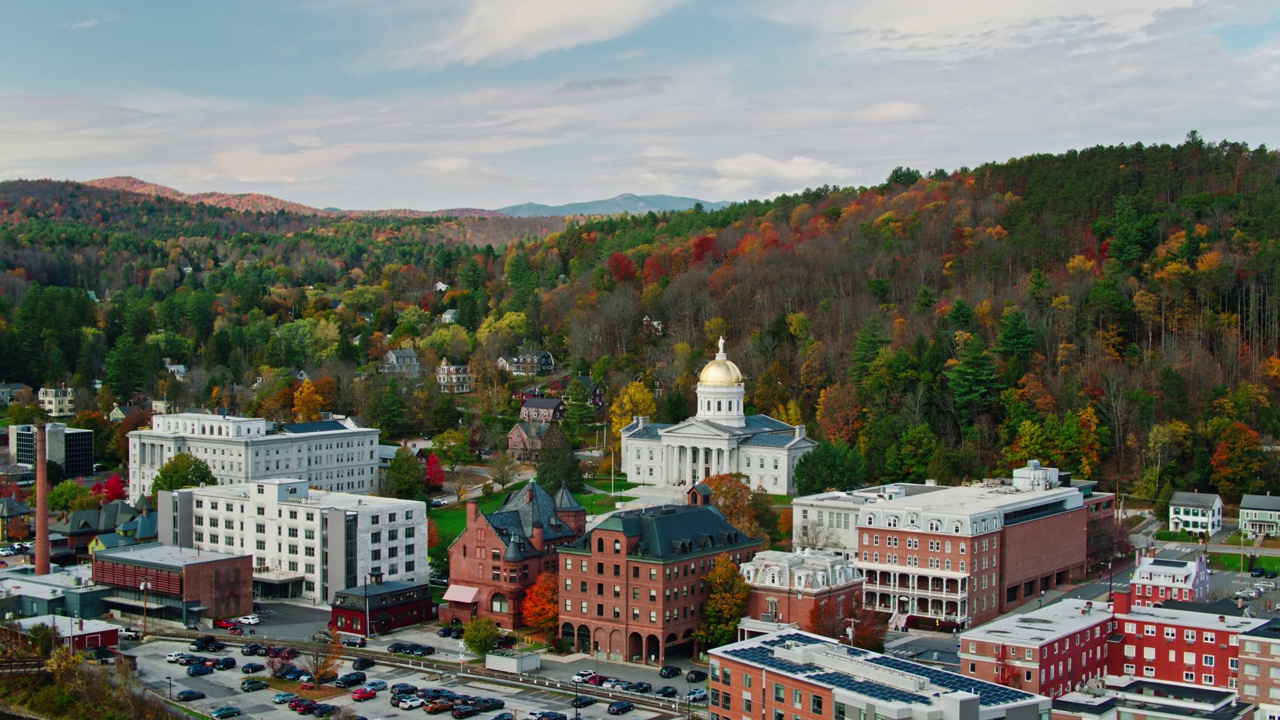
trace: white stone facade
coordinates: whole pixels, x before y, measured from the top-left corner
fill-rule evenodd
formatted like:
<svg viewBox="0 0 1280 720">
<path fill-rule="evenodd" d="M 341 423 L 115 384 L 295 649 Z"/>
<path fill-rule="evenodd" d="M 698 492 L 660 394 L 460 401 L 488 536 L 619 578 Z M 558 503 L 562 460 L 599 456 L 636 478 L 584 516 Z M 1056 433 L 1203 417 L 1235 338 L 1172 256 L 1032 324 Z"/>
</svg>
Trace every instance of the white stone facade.
<svg viewBox="0 0 1280 720">
<path fill-rule="evenodd" d="M 740 566 L 740 572 L 747 584 L 754 587 L 798 590 L 808 592 L 818 592 L 830 589 L 851 586 L 861 581 L 862 577 L 855 564 L 839 553 L 814 550 L 807 550 L 800 552 L 762 551 Z"/>
<path fill-rule="evenodd" d="M 152 417 L 152 428 L 129 432 L 129 490 L 131 503 L 150 492 L 151 483 L 164 463 L 179 453 L 187 453 L 206 462 L 220 484 L 238 484 L 279 477 L 303 478 L 314 488 L 336 492 L 368 493 L 376 489 L 378 464 L 377 449 L 379 430 L 368 428 L 350 428 L 336 421 L 287 424 L 276 430 L 264 419 L 185 413 Z"/>
<path fill-rule="evenodd" d="M 76 414 L 76 389 L 63 386 L 55 388 L 41 388 L 38 392 L 38 403 L 43 411 L 53 418 L 72 416 Z"/>
<path fill-rule="evenodd" d="M 162 543 L 226 553 L 254 556 L 255 594 L 330 602 L 337 591 L 360 584 L 372 573 L 381 573 L 385 580 L 420 583 L 428 578 L 426 506 L 424 502 L 311 490 L 306 479 L 274 478 L 250 483 L 162 492 L 156 502 Z"/>
</svg>

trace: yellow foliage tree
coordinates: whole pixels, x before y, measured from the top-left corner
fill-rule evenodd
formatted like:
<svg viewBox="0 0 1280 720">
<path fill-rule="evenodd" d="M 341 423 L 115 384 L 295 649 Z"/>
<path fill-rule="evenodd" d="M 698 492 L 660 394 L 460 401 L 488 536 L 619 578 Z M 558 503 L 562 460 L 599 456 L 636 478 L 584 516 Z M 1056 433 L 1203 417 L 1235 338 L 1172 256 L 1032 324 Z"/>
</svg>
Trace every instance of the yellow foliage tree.
<svg viewBox="0 0 1280 720">
<path fill-rule="evenodd" d="M 656 414 L 656 405 L 652 392 L 639 382 L 633 381 L 624 387 L 611 404 L 609 410 L 611 435 L 610 443 L 617 443 L 621 429 L 631 422 L 634 416 L 652 416 Z"/>
<path fill-rule="evenodd" d="M 324 405 L 323 398 L 310 379 L 306 379 L 295 392 L 293 398 L 293 414 L 297 422 L 312 422 L 320 419 L 320 412 Z"/>
</svg>

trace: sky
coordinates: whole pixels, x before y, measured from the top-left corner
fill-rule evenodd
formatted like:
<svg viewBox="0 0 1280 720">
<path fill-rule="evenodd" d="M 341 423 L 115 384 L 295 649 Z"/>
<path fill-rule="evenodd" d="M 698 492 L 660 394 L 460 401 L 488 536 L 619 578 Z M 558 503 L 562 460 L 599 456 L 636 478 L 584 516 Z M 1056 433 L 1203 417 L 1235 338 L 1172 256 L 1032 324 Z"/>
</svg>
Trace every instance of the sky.
<svg viewBox="0 0 1280 720">
<path fill-rule="evenodd" d="M 763 198 L 819 185 L 878 185 L 895 166 L 951 170 L 1033 154 L 1120 143 L 1178 143 L 1194 128 L 1207 140 L 1276 146 L 1280 138 L 1280 3 L 1258 0 L 311 0 L 4 0 L 0 5 L 0 178 L 88 179 L 126 174 L 186 191 L 259 192 L 314 206 L 350 209 L 496 207 L 531 201 L 552 204 L 599 199 L 622 193 L 682 195 L 712 201 Z"/>
</svg>

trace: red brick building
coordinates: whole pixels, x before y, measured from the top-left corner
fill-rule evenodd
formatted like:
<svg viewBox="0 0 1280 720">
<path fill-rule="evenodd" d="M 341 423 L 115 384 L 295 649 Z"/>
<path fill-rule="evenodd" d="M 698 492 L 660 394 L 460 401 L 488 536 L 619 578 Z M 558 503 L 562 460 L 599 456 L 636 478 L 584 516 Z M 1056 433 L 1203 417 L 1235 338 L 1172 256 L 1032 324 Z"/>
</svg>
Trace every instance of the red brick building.
<svg viewBox="0 0 1280 720">
<path fill-rule="evenodd" d="M 853 562 L 844 558 L 841 553 L 808 549 L 800 552 L 762 551 L 740 566 L 740 572 L 751 590 L 743 616 L 769 623 L 796 623 L 812 631 L 808 624 L 814 606 L 824 606 L 832 618 L 848 618 L 861 601 L 863 578 Z"/>
<path fill-rule="evenodd" d="M 366 636 L 383 634 L 404 627 L 408 627 L 432 620 L 433 614 L 433 605 L 429 586 L 424 583 L 419 584 L 390 581 L 361 585 L 338 591 L 331 606 L 331 626 L 340 632 Z"/>
<path fill-rule="evenodd" d="M 668 648 L 692 643 L 695 630 L 702 624 L 709 588 L 703 577 L 722 553 L 738 564 L 750 559 L 759 548 L 761 540 L 749 537 L 729 524 L 719 510 L 706 504 L 705 485 L 689 489 L 687 506 L 668 505 L 614 513 L 578 540 L 560 549 L 561 637 L 570 639 L 578 652 L 590 652 L 609 659 L 662 665 Z"/>
<path fill-rule="evenodd" d="M 447 604 L 439 608 L 441 622 L 450 622 L 455 619 L 465 623 L 476 617 L 490 617 L 501 627 L 511 629 L 521 627 L 520 603 L 526 591 L 543 571 L 555 571 L 558 551 L 582 535 L 586 522 L 586 511 L 563 486 L 553 499 L 536 481 L 531 480 L 524 488 L 508 495 L 496 511 L 487 515 L 481 514 L 475 500 L 466 502 L 466 527 L 449 548 L 450 585 L 443 598 Z"/>
<path fill-rule="evenodd" d="M 116 647 L 119 643 L 119 626 L 98 620 L 73 618 L 64 616 L 47 615 L 20 619 L 15 622 L 17 632 L 25 636 L 36 626 L 43 625 L 53 629 L 62 643 L 69 644 L 72 649 L 77 651 L 97 647 Z"/>
<path fill-rule="evenodd" d="M 1108 665 L 1108 639 L 1112 633 L 1112 616 L 1106 607 L 1082 600 L 1065 600 L 1030 612 L 1005 617 L 965 633 L 960 638 L 960 673 L 966 676 L 1051 697 L 1057 697 L 1072 692 L 1080 682 L 1106 676 Z"/>
<path fill-rule="evenodd" d="M 202 620 L 239 616 L 253 612 L 253 559 L 251 555 L 232 555 L 152 543 L 98 551 L 93 558 L 93 579 L 95 583 L 115 587 L 117 592 L 103 600 L 108 606 L 121 612 L 141 616 L 144 606 L 151 618 L 173 620 L 188 624 Z"/>
</svg>

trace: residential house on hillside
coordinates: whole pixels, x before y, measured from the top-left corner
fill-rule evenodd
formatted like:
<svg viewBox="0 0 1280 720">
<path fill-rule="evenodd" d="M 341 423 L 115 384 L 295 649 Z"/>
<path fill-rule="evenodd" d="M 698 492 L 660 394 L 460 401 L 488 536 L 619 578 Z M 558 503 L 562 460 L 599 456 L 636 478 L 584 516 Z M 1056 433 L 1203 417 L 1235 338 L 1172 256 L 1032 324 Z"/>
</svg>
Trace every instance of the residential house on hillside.
<svg viewBox="0 0 1280 720">
<path fill-rule="evenodd" d="M 392 349 L 387 352 L 383 361 L 379 366 L 379 372 L 391 374 L 398 374 L 408 378 L 417 378 L 420 371 L 419 360 L 416 352 L 411 349 Z"/>
<path fill-rule="evenodd" d="M 571 376 L 554 380 L 547 384 L 547 390 L 563 398 L 570 384 L 575 380 L 581 383 L 586 391 L 587 404 L 597 409 L 602 408 L 604 404 L 603 390 L 600 384 L 596 383 L 588 376 Z"/>
<path fill-rule="evenodd" d="M 654 337 L 659 337 L 663 335 L 664 330 L 662 321 L 652 318 L 646 314 L 641 321 L 641 334 Z"/>
<path fill-rule="evenodd" d="M 0 405 L 7 405 L 12 403 L 14 399 L 25 396 L 29 398 L 32 388 L 22 383 L 0 383 Z"/>
<path fill-rule="evenodd" d="M 524 421 L 550 422 L 562 420 L 564 413 L 564 401 L 554 398 L 530 398 L 523 403 L 520 412 L 520 419 Z"/>
<path fill-rule="evenodd" d="M 76 389 L 63 385 L 55 388 L 41 388 L 37 395 L 37 401 L 43 411 L 53 418 L 73 416 L 76 412 Z"/>
<path fill-rule="evenodd" d="M 119 424 L 136 408 L 132 405 L 125 405 L 113 404 L 113 408 L 106 416 L 108 420 L 114 424 Z"/>
<path fill-rule="evenodd" d="M 1259 495 L 1247 494 L 1243 496 L 1240 505 L 1239 521 L 1241 531 L 1250 538 L 1260 535 L 1273 536 L 1280 534 L 1280 497 L 1274 497 L 1269 494 Z"/>
<path fill-rule="evenodd" d="M 509 451 L 514 459 L 522 461 L 537 460 L 541 451 L 543 437 L 551 425 L 546 422 L 519 422 L 514 425 L 507 435 Z"/>
<path fill-rule="evenodd" d="M 553 372 L 555 367 L 554 357 L 548 351 L 533 351 L 514 355 L 500 357 L 497 362 L 498 367 L 513 376 L 533 376 Z"/>
<path fill-rule="evenodd" d="M 1187 492 L 1174 492 L 1170 500 L 1168 526 L 1174 532 L 1180 531 L 1211 536 L 1222 530 L 1223 503 L 1219 495 L 1209 493 Z"/>
<path fill-rule="evenodd" d="M 178 382 L 185 382 L 188 371 L 188 368 L 185 364 L 173 362 L 170 358 L 166 357 L 162 361 L 164 367 Z"/>
<path fill-rule="evenodd" d="M 123 500 L 118 500 L 104 504 L 98 509 L 64 512 L 57 519 L 50 522 L 50 531 L 66 535 L 68 551 L 78 556 L 88 555 L 90 546 L 97 536 L 118 534 L 122 537 L 131 537 L 124 533 L 117 533 L 117 529 L 134 519 L 144 511 L 153 516 L 149 503 L 145 504 L 140 503 L 137 509 Z M 154 536 L 155 528 L 154 521 L 151 521 L 149 532 Z M 119 545 L 120 541 L 108 539 L 105 543 Z"/>
<path fill-rule="evenodd" d="M 28 524 L 34 512 L 27 504 L 7 496 L 0 498 L 0 542 L 10 543 L 19 540 L 26 540 L 30 535 L 29 531 L 20 537 L 14 537 L 9 534 L 11 521 L 20 520 Z"/>
<path fill-rule="evenodd" d="M 460 394 L 473 392 L 473 380 L 469 365 L 450 365 L 447 358 L 442 358 L 440 365 L 436 368 L 436 379 L 441 392 L 451 394 Z"/>
<path fill-rule="evenodd" d="M 440 316 L 440 322 L 444 324 L 455 324 L 458 322 L 459 312 L 455 309 L 447 309 Z"/>
<path fill-rule="evenodd" d="M 438 293 L 444 293 L 451 289 L 449 285 L 441 281 L 437 281 L 433 286 L 433 290 Z"/>
</svg>

